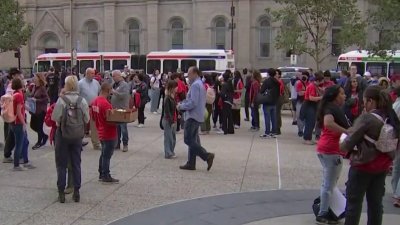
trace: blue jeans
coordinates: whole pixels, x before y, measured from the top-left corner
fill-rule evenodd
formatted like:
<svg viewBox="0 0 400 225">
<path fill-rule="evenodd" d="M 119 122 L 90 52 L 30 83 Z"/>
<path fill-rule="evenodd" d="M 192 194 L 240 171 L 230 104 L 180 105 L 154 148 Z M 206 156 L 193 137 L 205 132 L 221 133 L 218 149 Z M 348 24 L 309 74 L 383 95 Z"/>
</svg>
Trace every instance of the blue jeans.
<svg viewBox="0 0 400 225">
<path fill-rule="evenodd" d="M 394 197 L 399 198 L 400 198 L 400 152 L 398 151 L 397 151 L 395 160 L 394 160 L 393 164 L 392 181 L 392 186 L 394 194 Z"/>
<path fill-rule="evenodd" d="M 253 106 L 255 107 L 251 107 L 251 118 L 252 116 L 251 123 L 253 128 L 260 128 L 260 124 L 259 111 L 258 106 Z"/>
<path fill-rule="evenodd" d="M 195 167 L 196 163 L 196 156 L 199 156 L 202 160 L 206 161 L 209 154 L 201 145 L 200 142 L 200 138 L 198 133 L 199 127 L 201 123 L 200 123 L 193 119 L 189 119 L 185 121 L 184 134 L 184 142 L 188 147 L 189 149 L 188 160 L 187 164 L 191 166 Z"/>
<path fill-rule="evenodd" d="M 117 128 L 118 138 L 117 142 L 117 146 L 119 146 L 121 142 L 121 136 L 122 138 L 122 142 L 124 146 L 126 146 L 128 145 L 129 137 L 127 126 L 127 124 L 125 123 L 120 123 L 122 124 L 118 124 Z"/>
<path fill-rule="evenodd" d="M 296 116 L 298 129 L 298 133 L 304 133 L 304 121 L 300 118 L 300 114 L 303 102 L 301 101 L 297 101 L 296 104 Z"/>
<path fill-rule="evenodd" d="M 164 120 L 163 118 L 162 123 L 164 130 L 164 147 L 165 157 L 170 157 L 174 155 L 175 155 L 174 151 L 176 143 L 176 123 L 170 124 L 170 122 L 166 120 Z"/>
<path fill-rule="evenodd" d="M 320 193 L 321 201 L 319 215 L 322 216 L 328 213 L 331 201 L 333 190 L 336 186 L 341 173 L 342 168 L 343 164 L 343 160 L 342 156 L 334 154 L 333 155 L 323 154 L 317 154 L 323 168 L 323 176 L 321 188 Z"/>
<path fill-rule="evenodd" d="M 269 134 L 273 133 L 274 134 L 278 133 L 276 128 L 277 122 L 276 117 L 277 109 L 276 105 L 268 105 L 264 104 L 263 107 L 264 116 L 265 126 L 265 134 L 269 135 Z M 271 126 L 272 124 L 272 128 L 271 130 Z"/>
<path fill-rule="evenodd" d="M 302 106 L 302 110 L 301 114 L 303 114 L 302 116 L 304 119 L 305 124 L 304 129 L 304 134 L 303 139 L 306 141 L 311 141 L 316 122 L 316 114 L 317 108 L 314 104 L 309 102 L 305 102 Z"/>
<path fill-rule="evenodd" d="M 29 162 L 28 153 L 29 143 L 28 136 L 26 131 L 24 131 L 24 139 L 22 151 L 21 156 L 22 160 L 23 158 L 24 163 L 28 163 Z"/>
<path fill-rule="evenodd" d="M 101 140 L 101 150 L 102 148 L 101 154 L 99 160 L 99 171 L 100 177 L 110 176 L 110 160 L 113 154 L 115 145 L 115 140 Z"/>
<path fill-rule="evenodd" d="M 18 167 L 20 163 L 21 154 L 23 155 L 24 144 L 26 131 L 25 132 L 22 124 L 17 124 L 11 123 L 11 131 L 13 132 L 15 140 L 14 160 L 14 167 Z"/>
</svg>

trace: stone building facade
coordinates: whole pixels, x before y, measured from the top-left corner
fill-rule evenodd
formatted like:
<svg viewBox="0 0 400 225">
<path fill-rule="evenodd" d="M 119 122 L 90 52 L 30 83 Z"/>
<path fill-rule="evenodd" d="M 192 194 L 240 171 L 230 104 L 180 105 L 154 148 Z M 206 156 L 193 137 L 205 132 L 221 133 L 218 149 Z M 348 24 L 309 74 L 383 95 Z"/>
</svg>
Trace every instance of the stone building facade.
<svg viewBox="0 0 400 225">
<path fill-rule="evenodd" d="M 26 8 L 26 20 L 34 26 L 34 30 L 28 45 L 22 49 L 22 67 L 31 67 L 36 56 L 45 52 L 70 52 L 71 44 L 81 52 L 94 51 L 128 51 L 143 55 L 156 50 L 162 51 L 174 48 L 195 49 L 210 49 L 221 48 L 230 49 L 231 44 L 230 15 L 232 0 L 226 0 L 72 0 L 72 18 L 70 8 L 71 0 L 19 0 L 22 6 Z M 274 47 L 274 39 L 278 34 L 280 27 L 279 23 L 272 22 L 265 10 L 267 8 L 275 9 L 281 7 L 272 0 L 233 0 L 236 10 L 234 21 L 236 25 L 233 36 L 233 45 L 237 68 L 265 68 L 273 66 L 284 66 L 290 64 L 290 59 L 287 55 L 285 50 L 279 50 Z M 12 53 L 0 54 L 0 69 L 16 65 L 16 60 Z M 314 66 L 310 57 L 303 55 L 298 58 L 298 66 Z M 324 70 L 335 68 L 337 57 L 333 55 L 328 58 L 323 66 Z M 360 11 L 366 12 L 369 4 L 362 0 L 358 2 Z"/>
</svg>

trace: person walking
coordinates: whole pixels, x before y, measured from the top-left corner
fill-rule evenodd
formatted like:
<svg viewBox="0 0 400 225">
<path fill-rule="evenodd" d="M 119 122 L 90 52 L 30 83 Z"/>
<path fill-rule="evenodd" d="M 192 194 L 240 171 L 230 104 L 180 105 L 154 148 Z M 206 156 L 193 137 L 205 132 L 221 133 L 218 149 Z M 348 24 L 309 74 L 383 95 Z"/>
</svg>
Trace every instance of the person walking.
<svg viewBox="0 0 400 225">
<path fill-rule="evenodd" d="M 223 78 L 220 95 L 222 103 L 222 113 L 221 117 L 222 123 L 222 130 L 224 135 L 230 134 L 234 134 L 234 130 L 233 115 L 232 111 L 233 101 L 234 90 L 232 78 L 231 80 L 230 75 L 230 71 L 223 74 Z"/>
<path fill-rule="evenodd" d="M 176 157 L 174 151 L 176 143 L 176 123 L 178 118 L 178 114 L 176 108 L 175 96 L 178 88 L 178 83 L 174 80 L 169 80 L 166 84 L 166 90 L 164 103 L 163 108 L 163 114 L 162 123 L 164 131 L 164 155 L 165 159 L 171 159 Z"/>
<path fill-rule="evenodd" d="M 129 109 L 129 102 L 131 93 L 130 92 L 130 86 L 126 82 L 122 76 L 121 71 L 117 70 L 112 71 L 112 76 L 114 81 L 111 98 L 111 103 L 113 108 L 116 109 Z M 129 135 L 127 127 L 127 123 L 118 123 L 117 128 L 118 137 L 116 146 L 115 147 L 116 149 L 120 149 L 121 139 L 122 139 L 123 148 L 123 152 L 127 152 L 128 150 Z"/>
<path fill-rule="evenodd" d="M 250 131 L 256 132 L 259 131 L 260 127 L 259 105 L 255 101 L 257 96 L 260 92 L 261 84 L 261 79 L 262 79 L 261 75 L 259 71 L 254 71 L 253 74 L 252 83 L 251 85 L 249 98 L 251 109 L 251 116 L 252 118 Z"/>
<path fill-rule="evenodd" d="M 270 97 L 270 101 L 263 104 L 263 108 L 265 125 L 265 133 L 259 136 L 262 138 L 275 138 L 277 133 L 277 107 L 278 101 L 280 94 L 280 84 L 278 80 L 279 76 L 278 72 L 275 69 L 271 68 L 268 71 L 269 76 L 263 83 L 260 90 L 260 93 L 268 93 Z"/>
<path fill-rule="evenodd" d="M 200 78 L 200 70 L 196 67 L 190 67 L 188 71 L 188 77 L 191 85 L 186 99 L 177 105 L 177 109 L 181 111 L 185 111 L 184 116 L 185 120 L 184 131 L 184 142 L 188 147 L 188 160 L 185 165 L 181 166 L 180 165 L 180 169 L 187 170 L 196 170 L 196 156 L 198 156 L 203 160 L 207 162 L 207 170 L 209 171 L 213 164 L 215 154 L 207 152 L 200 144 L 200 139 L 198 130 L 201 123 L 204 122 L 204 115 L 206 100 L 206 92 L 203 86 L 203 84 Z"/>
<path fill-rule="evenodd" d="M 144 128 L 145 116 L 144 114 L 145 106 L 150 100 L 149 96 L 148 95 L 148 87 L 144 80 L 144 75 L 141 73 L 138 74 L 135 74 L 133 78 L 133 84 L 134 86 L 132 91 L 132 95 L 134 95 L 135 101 L 136 103 L 137 101 L 138 109 L 138 123 L 137 127 L 140 128 Z"/>
<path fill-rule="evenodd" d="M 99 176 L 99 180 L 105 183 L 118 183 L 120 180 L 113 178 L 110 174 L 110 161 L 113 154 L 116 142 L 117 134 L 117 126 L 113 123 L 109 123 L 106 119 L 107 115 L 107 111 L 113 108 L 107 99 L 110 95 L 112 91 L 112 86 L 108 83 L 103 83 L 101 87 L 100 95 L 94 99 L 91 105 L 91 115 L 94 121 L 99 134 L 99 138 L 101 142 L 102 151 L 99 160 L 99 170 L 98 168 Z"/>
<path fill-rule="evenodd" d="M 235 71 L 234 74 L 233 86 L 234 86 L 233 102 L 232 111 L 233 117 L 233 121 L 235 129 L 239 129 L 241 124 L 241 120 L 242 92 L 244 86 L 242 76 L 239 71 Z"/>
<path fill-rule="evenodd" d="M 309 82 L 309 78 L 310 76 L 308 72 L 306 71 L 305 71 L 301 73 L 300 78 L 295 84 L 295 88 L 297 93 L 296 106 L 296 115 L 298 131 L 298 135 L 299 137 L 303 137 L 304 133 L 304 122 L 300 117 L 300 115 L 301 109 L 305 99 L 305 92 Z"/>
<path fill-rule="evenodd" d="M 59 72 L 54 69 L 54 67 L 50 67 L 50 69 L 46 77 L 46 81 L 48 88 L 48 95 L 50 99 L 50 104 L 52 104 L 56 102 L 58 98 L 59 94 L 60 81 Z"/>
<path fill-rule="evenodd" d="M 59 195 L 59 203 L 65 203 L 65 197 L 66 175 L 68 161 L 70 158 L 72 167 L 74 190 L 72 198 L 76 202 L 80 202 L 80 195 L 79 191 L 81 186 L 81 159 L 82 139 L 84 135 L 84 130 L 85 124 L 89 123 L 90 118 L 89 111 L 89 107 L 85 99 L 81 96 L 79 94 L 78 80 L 76 76 L 68 76 L 65 81 L 64 94 L 58 99 L 52 114 L 52 120 L 56 122 L 57 128 L 55 140 L 55 154 L 57 173 L 57 184 Z"/>
<path fill-rule="evenodd" d="M 85 77 L 79 81 L 79 95 L 83 97 L 87 103 L 88 104 L 90 105 L 93 100 L 97 97 L 100 91 L 100 85 L 98 81 L 94 79 L 95 74 L 95 70 L 92 68 L 87 68 L 85 73 Z M 101 150 L 100 142 L 98 137 L 98 133 L 95 126 L 95 122 L 92 120 L 90 120 L 90 135 L 94 151 L 95 150 Z"/>
<path fill-rule="evenodd" d="M 46 113 L 49 96 L 48 95 L 45 87 L 46 83 L 45 77 L 43 73 L 37 73 L 34 78 L 34 88 L 33 92 L 31 96 L 36 105 L 36 108 L 34 112 L 30 112 L 31 114 L 31 118 L 30 125 L 32 129 L 37 133 L 38 139 L 36 143 L 32 148 L 32 150 L 36 150 L 45 145 L 48 139 L 48 135 L 45 134 L 43 130 L 43 126 Z"/>
<path fill-rule="evenodd" d="M 344 105 L 346 96 L 343 88 L 339 85 L 331 86 L 326 89 L 317 112 L 317 126 L 322 129 L 322 133 L 316 149 L 318 157 L 322 166 L 322 183 L 320 193 L 321 202 L 320 203 L 320 209 L 316 219 L 316 223 L 327 224 L 335 224 L 339 221 L 334 220 L 328 215 L 331 202 L 331 198 L 334 189 L 340 176 L 343 165 L 343 158 L 339 146 L 340 136 L 347 131 L 350 125 L 341 107 Z"/>
<path fill-rule="evenodd" d="M 161 80 L 161 75 L 159 70 L 155 70 L 154 74 L 153 75 L 150 80 L 151 96 L 151 105 L 150 112 L 154 114 L 158 114 L 157 108 L 158 110 L 158 104 L 160 96 Z"/>
</svg>

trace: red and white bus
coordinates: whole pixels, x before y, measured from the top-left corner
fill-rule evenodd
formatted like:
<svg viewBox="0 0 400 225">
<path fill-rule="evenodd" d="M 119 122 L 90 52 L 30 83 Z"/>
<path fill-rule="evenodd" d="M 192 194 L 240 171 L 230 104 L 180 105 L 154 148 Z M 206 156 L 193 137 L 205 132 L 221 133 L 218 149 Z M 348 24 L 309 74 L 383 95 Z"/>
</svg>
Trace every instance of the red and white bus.
<svg viewBox="0 0 400 225">
<path fill-rule="evenodd" d="M 84 74 L 87 68 L 91 67 L 96 69 L 97 71 L 101 71 L 101 61 L 103 59 L 104 71 L 113 70 L 120 69 L 118 70 L 123 70 L 126 65 L 131 69 L 131 54 L 127 52 L 97 52 L 93 53 L 77 53 L 77 62 L 76 64 L 80 74 Z M 39 72 L 47 72 L 51 66 L 60 71 L 62 67 L 67 68 L 71 67 L 71 53 L 50 53 L 46 54 L 42 54 L 37 57 L 34 64 L 34 73 Z"/>
</svg>

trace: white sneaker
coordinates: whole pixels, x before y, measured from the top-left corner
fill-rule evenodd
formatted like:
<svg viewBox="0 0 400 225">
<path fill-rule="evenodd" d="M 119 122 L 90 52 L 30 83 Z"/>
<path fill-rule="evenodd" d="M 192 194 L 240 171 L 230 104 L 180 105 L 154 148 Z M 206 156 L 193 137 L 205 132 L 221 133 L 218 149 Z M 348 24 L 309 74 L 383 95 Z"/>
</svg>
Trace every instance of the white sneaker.
<svg viewBox="0 0 400 225">
<path fill-rule="evenodd" d="M 235 124 L 234 129 L 239 129 L 241 127 L 237 125 L 236 126 Z"/>
<path fill-rule="evenodd" d="M 159 113 L 155 111 L 155 112 L 152 113 L 155 115 L 157 115 Z"/>
<path fill-rule="evenodd" d="M 138 124 L 137 127 L 139 128 L 143 128 L 144 126 L 144 124 Z"/>
<path fill-rule="evenodd" d="M 219 129 L 216 133 L 219 134 L 224 134 L 224 131 Z"/>
</svg>

